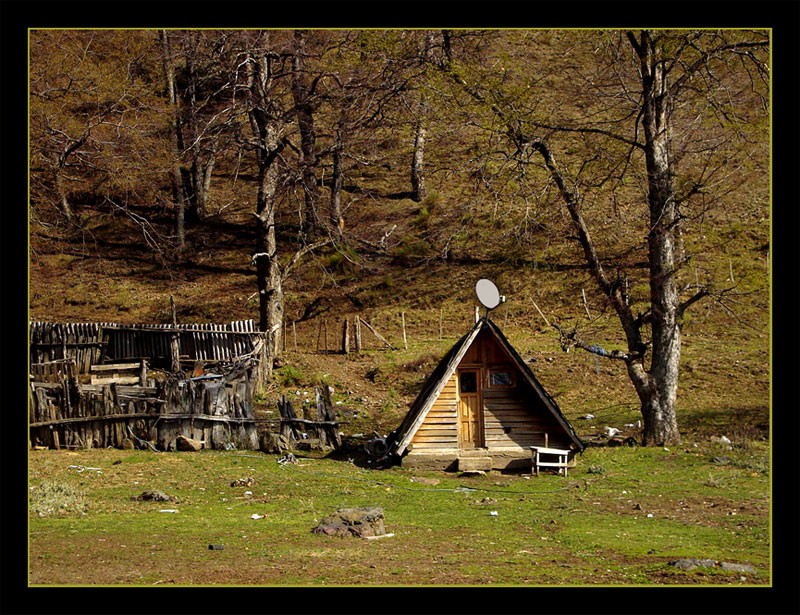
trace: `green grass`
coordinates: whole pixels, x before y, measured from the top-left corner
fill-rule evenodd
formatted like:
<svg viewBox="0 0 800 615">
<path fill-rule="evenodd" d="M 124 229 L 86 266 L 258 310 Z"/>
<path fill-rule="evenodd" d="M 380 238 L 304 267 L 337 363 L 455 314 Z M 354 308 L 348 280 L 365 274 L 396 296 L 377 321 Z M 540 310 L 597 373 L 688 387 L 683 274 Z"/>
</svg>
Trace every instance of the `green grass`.
<svg viewBox="0 0 800 615">
<path fill-rule="evenodd" d="M 136 451 L 33 451 L 29 459 L 32 494 L 51 480 L 83 494 L 85 509 L 41 518 L 32 506 L 29 518 L 30 580 L 35 585 L 371 585 L 607 585 L 705 583 L 766 584 L 770 577 L 768 477 L 742 465 L 750 456 L 766 456 L 766 448 L 726 451 L 735 463 L 716 465 L 713 444 L 676 450 L 589 447 L 569 476 L 490 473 L 480 477 L 460 477 L 453 473 L 415 472 L 400 466 L 378 471 L 317 453 L 298 457 L 299 464 L 280 465 L 277 456 L 251 452 L 152 453 Z M 322 518 L 339 507 L 379 506 L 384 509 L 386 531 L 394 536 L 372 541 L 323 536 L 310 532 Z M 668 566 L 668 561 L 681 557 L 708 558 L 756 566 L 755 575 L 719 574 L 714 569 L 691 575 Z M 178 499 L 172 502 L 136 501 L 134 496 L 156 488 Z M 252 487 L 231 487 L 231 481 L 252 475 L 256 482 Z M 436 478 L 436 484 L 410 481 L 412 477 Z M 599 464 L 607 469 L 600 475 L 587 470 Z M 706 486 L 709 475 L 716 476 L 718 487 Z M 224 544 L 222 551 L 208 550 L 210 544 Z"/>
</svg>

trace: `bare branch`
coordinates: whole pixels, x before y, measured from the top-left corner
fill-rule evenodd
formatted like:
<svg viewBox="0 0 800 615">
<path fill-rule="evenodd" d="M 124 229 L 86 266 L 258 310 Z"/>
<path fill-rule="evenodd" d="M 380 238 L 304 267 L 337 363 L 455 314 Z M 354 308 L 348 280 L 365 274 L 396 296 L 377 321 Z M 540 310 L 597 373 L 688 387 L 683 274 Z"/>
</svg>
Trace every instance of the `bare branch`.
<svg viewBox="0 0 800 615">
<path fill-rule="evenodd" d="M 303 256 L 314 250 L 332 243 L 333 239 L 329 238 L 305 246 L 297 251 L 295 253 L 287 264 L 283 268 L 283 278 L 285 279 L 289 274 L 291 270 Z"/>
<path fill-rule="evenodd" d="M 707 296 L 711 294 L 709 290 L 704 287 L 699 290 L 692 296 L 678 306 L 677 313 L 677 318 L 679 319 L 683 317 L 685 310 L 693 304 Z"/>
<path fill-rule="evenodd" d="M 597 356 L 613 360 L 620 360 L 627 363 L 639 361 L 644 357 L 643 352 L 624 352 L 617 350 L 607 351 L 602 346 L 595 344 L 588 344 L 578 336 L 577 328 L 570 331 L 566 331 L 556 323 L 550 325 L 557 330 L 559 335 L 559 342 L 563 351 L 568 352 L 572 347 L 579 348 Z"/>
</svg>

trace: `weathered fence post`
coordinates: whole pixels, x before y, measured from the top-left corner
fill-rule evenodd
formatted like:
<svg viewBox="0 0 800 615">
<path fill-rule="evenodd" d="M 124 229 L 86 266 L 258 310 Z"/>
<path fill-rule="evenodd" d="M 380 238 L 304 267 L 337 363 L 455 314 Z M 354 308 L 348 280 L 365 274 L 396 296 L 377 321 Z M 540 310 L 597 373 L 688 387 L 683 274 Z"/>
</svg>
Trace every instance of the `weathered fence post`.
<svg viewBox="0 0 800 615">
<path fill-rule="evenodd" d="M 350 353 L 350 342 L 349 321 L 346 317 L 343 322 L 342 341 L 342 353 L 346 355 Z"/>
<path fill-rule="evenodd" d="M 173 328 L 170 345 L 171 355 L 171 371 L 176 372 L 180 371 L 180 339 L 177 324 L 176 308 L 173 296 L 170 296 L 170 302 L 172 317 L 172 322 Z"/>
<path fill-rule="evenodd" d="M 316 388 L 318 432 L 321 443 L 325 446 L 331 446 L 337 450 L 341 445 L 341 436 L 338 429 L 338 423 L 331 395 L 332 388 L 327 385 L 323 385 Z"/>
<path fill-rule="evenodd" d="M 174 372 L 179 372 L 181 369 L 181 348 L 180 335 L 177 329 L 173 329 L 169 345 L 170 353 L 172 360 L 170 364 L 170 369 Z"/>
<path fill-rule="evenodd" d="M 269 345 L 266 338 L 267 334 L 263 332 L 254 333 L 256 338 L 253 351 L 253 356 L 258 357 L 257 361 L 255 385 L 254 388 L 257 395 L 264 391 L 266 386 L 272 375 L 272 361 L 269 352 Z"/>
<path fill-rule="evenodd" d="M 362 348 L 361 330 L 360 323 L 360 319 L 357 315 L 355 318 L 355 351 L 360 352 Z"/>
</svg>

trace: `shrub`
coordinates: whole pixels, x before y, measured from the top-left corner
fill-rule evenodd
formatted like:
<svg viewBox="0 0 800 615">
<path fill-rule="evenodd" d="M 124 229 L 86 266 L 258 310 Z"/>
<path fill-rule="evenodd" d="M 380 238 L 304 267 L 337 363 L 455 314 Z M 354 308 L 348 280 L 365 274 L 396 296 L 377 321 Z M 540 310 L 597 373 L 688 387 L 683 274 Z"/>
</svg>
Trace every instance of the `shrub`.
<svg viewBox="0 0 800 615">
<path fill-rule="evenodd" d="M 288 364 L 277 370 L 278 377 L 283 386 L 292 386 L 300 384 L 306 381 L 305 375 L 300 368 Z"/>
<path fill-rule="evenodd" d="M 41 517 L 76 513 L 84 514 L 86 509 L 86 503 L 84 499 L 84 494 L 68 484 L 50 480 L 46 480 L 39 485 L 31 488 L 29 503 L 29 511 Z"/>
<path fill-rule="evenodd" d="M 392 250 L 392 260 L 393 264 L 406 267 L 415 266 L 432 257 L 434 253 L 430 242 L 419 238 L 410 237 L 405 239 Z"/>
<path fill-rule="evenodd" d="M 357 258 L 357 254 L 353 248 L 347 247 L 343 247 L 325 256 L 321 259 L 321 263 L 324 268 L 339 275 L 345 275 L 351 273 L 354 269 L 354 264 Z"/>
</svg>

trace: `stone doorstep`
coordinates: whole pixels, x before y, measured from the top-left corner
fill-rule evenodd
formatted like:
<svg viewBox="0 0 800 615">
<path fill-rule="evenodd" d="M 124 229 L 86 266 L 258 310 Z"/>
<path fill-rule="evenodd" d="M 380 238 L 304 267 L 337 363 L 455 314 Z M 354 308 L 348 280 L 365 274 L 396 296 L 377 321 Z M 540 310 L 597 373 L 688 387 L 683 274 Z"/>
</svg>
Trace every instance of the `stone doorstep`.
<svg viewBox="0 0 800 615">
<path fill-rule="evenodd" d="M 475 456 L 463 457 L 459 456 L 458 461 L 458 470 L 462 472 L 469 471 L 475 471 L 479 470 L 484 471 L 489 471 L 493 469 L 493 459 L 489 456 L 483 456 L 479 457 Z"/>
</svg>

